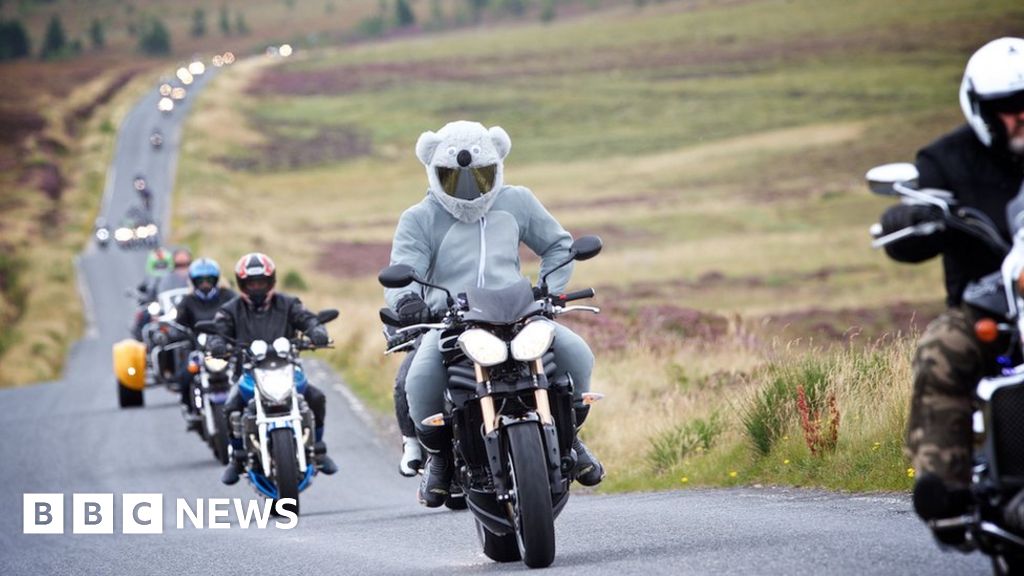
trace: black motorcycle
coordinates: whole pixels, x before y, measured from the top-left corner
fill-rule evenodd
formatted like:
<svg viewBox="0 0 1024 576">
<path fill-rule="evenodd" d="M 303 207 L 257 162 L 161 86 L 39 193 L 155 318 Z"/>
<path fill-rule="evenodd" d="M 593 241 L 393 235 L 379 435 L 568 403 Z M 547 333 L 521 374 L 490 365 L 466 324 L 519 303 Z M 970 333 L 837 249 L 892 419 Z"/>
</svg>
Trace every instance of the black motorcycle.
<svg viewBox="0 0 1024 576">
<path fill-rule="evenodd" d="M 996 360 L 998 365 L 990 367 L 991 376 L 983 378 L 976 386 L 974 423 L 975 443 L 972 480 L 966 496 L 971 505 L 963 516 L 928 521 L 932 529 L 966 529 L 967 539 L 959 548 L 963 552 L 978 550 L 991 557 L 995 575 L 1024 574 L 1024 538 L 1005 529 L 1004 510 L 1011 499 L 1024 488 L 1024 351 L 1022 337 L 1024 333 L 1024 195 L 1024 188 L 1007 207 L 1008 228 L 1014 233 L 1012 246 L 1006 243 L 991 220 L 979 211 L 957 206 L 949 191 L 916 189 L 917 169 L 913 164 L 890 164 L 873 168 L 866 176 L 872 193 L 888 196 L 899 196 L 904 203 L 934 206 L 935 218 L 883 236 L 881 225 L 872 226 L 873 246 L 880 247 L 905 237 L 931 234 L 944 229 L 956 230 L 974 237 L 1003 259 L 1002 269 L 969 284 L 962 300 L 980 316 L 974 327 L 979 341 L 1005 345 L 1005 350 Z M 933 505 L 937 511 L 946 510 L 945 503 L 954 497 L 940 480 L 917 482 L 914 499 L 918 507 Z"/>
<path fill-rule="evenodd" d="M 570 377 L 552 378 L 556 370 L 553 351 L 554 318 L 579 309 L 597 313 L 597 307 L 565 306 L 568 302 L 594 296 L 592 289 L 561 295 L 547 295 L 546 275 L 535 290 L 526 279 L 502 289 L 473 288 L 455 298 L 448 292 L 448 310 L 441 322 L 398 328 L 397 333 L 431 329 L 441 330 L 440 348 L 448 376 L 444 411 L 423 421 L 424 426 L 452 426 L 455 480 L 465 494 L 468 506 L 474 515 L 484 554 L 500 563 L 522 559 L 528 567 L 544 567 L 553 563 L 555 551 L 554 520 L 566 504 L 576 460 L 572 447 L 576 426 L 573 404 L 573 383 Z M 381 271 L 379 281 L 388 288 L 401 288 L 413 282 L 447 291 L 418 277 L 411 267 L 396 264 Z M 557 268 L 596 256 L 602 248 L 600 239 L 592 235 L 573 242 L 569 258 Z M 382 322 L 398 327 L 398 317 L 389 311 L 382 311 Z M 601 398 L 597 393 L 584 394 L 585 404 Z"/>
<path fill-rule="evenodd" d="M 229 459 L 229 445 L 227 431 L 228 424 L 223 409 L 229 393 L 234 372 L 232 363 L 224 359 L 213 357 L 204 351 L 207 335 L 200 333 L 193 340 L 195 348 L 189 355 L 188 371 L 193 376 L 190 380 L 188 396 L 190 403 L 184 416 L 190 428 L 196 431 L 212 450 L 215 458 L 222 464 L 227 464 Z"/>
</svg>

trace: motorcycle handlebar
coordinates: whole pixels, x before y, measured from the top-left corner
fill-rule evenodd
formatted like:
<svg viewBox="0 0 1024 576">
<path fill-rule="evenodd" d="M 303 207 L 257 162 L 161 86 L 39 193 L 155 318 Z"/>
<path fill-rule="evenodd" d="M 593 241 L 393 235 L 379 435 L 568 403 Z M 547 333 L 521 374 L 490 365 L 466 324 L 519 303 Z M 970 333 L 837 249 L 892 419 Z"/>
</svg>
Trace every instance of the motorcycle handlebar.
<svg viewBox="0 0 1024 576">
<path fill-rule="evenodd" d="M 571 301 L 590 298 L 594 297 L 596 293 L 593 287 L 581 290 L 555 296 L 551 297 L 554 304 L 563 304 Z"/>
</svg>

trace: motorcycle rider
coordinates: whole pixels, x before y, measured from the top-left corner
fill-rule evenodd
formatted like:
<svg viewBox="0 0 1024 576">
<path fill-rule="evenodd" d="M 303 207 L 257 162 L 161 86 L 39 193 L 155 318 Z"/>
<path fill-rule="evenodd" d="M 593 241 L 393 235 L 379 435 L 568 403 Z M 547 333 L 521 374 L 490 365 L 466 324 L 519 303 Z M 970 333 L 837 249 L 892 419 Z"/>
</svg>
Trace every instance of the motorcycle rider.
<svg viewBox="0 0 1024 576">
<path fill-rule="evenodd" d="M 172 257 L 173 267 L 169 274 L 162 276 L 157 284 L 157 294 L 173 289 L 184 288 L 190 286 L 189 273 L 189 267 L 192 262 L 192 253 L 186 248 L 178 248 L 174 250 Z"/>
<path fill-rule="evenodd" d="M 522 242 L 542 258 L 541 273 L 546 273 L 569 258 L 571 235 L 558 223 L 527 188 L 503 185 L 503 161 L 512 146 L 507 133 L 500 127 L 487 128 L 476 122 L 459 121 L 450 123 L 437 132 L 423 132 L 416 145 L 416 155 L 425 166 L 430 184 L 426 198 L 402 213 L 393 240 L 391 264 L 409 264 L 421 278 L 458 294 L 473 286 L 501 288 L 521 279 L 518 248 Z M 451 428 L 420 426 L 424 418 L 443 410 L 443 394 L 447 379 L 439 348 L 439 330 L 430 330 L 423 335 L 409 365 L 406 390 L 409 408 L 420 441 L 431 455 L 417 494 L 420 503 L 430 508 L 441 506 L 448 496 L 454 468 L 451 458 Z M 560 376 L 568 371 L 575 383 L 577 424 L 582 425 L 590 408 L 580 403 L 580 395 L 588 391 L 594 356 L 585 342 L 568 328 L 557 324 L 554 349 Z M 406 324 L 423 323 L 447 309 L 444 292 L 412 285 L 402 288 L 384 290 L 387 303 Z M 578 459 L 573 475 L 583 485 L 597 485 L 605 473 L 597 458 L 576 438 L 573 445 Z M 551 293 L 562 293 L 573 271 L 570 264 L 548 277 Z"/>
<path fill-rule="evenodd" d="M 158 292 L 157 287 L 161 278 L 169 273 L 173 266 L 173 259 L 171 253 L 163 247 L 159 247 L 150 251 L 147 257 L 145 268 L 146 276 L 137 288 L 139 309 L 136 313 L 135 322 L 132 332 L 134 339 L 142 341 L 142 329 L 150 320 L 150 314 L 146 308 L 146 304 L 156 299 Z"/>
<path fill-rule="evenodd" d="M 978 313 L 962 302 L 966 284 L 1000 269 L 1002 258 L 977 240 L 955 230 L 941 230 L 930 235 L 908 237 L 886 246 L 887 255 L 900 262 L 914 263 L 925 261 L 942 253 L 948 309 L 925 329 L 913 360 L 913 387 L 905 449 L 916 472 L 915 509 L 924 520 L 957 516 L 966 510 L 972 465 L 972 394 L 980 378 L 1000 372 L 995 358 L 1006 349 L 1006 344 L 984 344 L 975 337 L 974 326 Z M 986 213 L 1007 241 L 1011 240 L 1006 220 L 1006 204 L 1019 193 L 1024 176 L 1024 38 L 1001 38 L 984 45 L 968 60 L 960 90 L 960 105 L 968 122 L 920 150 L 916 159 L 919 187 L 951 191 L 958 205 Z M 884 235 L 923 222 L 940 219 L 935 208 L 925 205 L 901 204 L 889 208 L 880 218 Z M 1024 528 L 1021 493 L 1006 508 L 1006 523 L 1012 528 Z M 946 544 L 958 544 L 965 539 L 963 528 L 935 530 L 936 537 Z M 937 481 L 946 489 L 935 491 Z"/>
<path fill-rule="evenodd" d="M 330 342 L 327 331 L 314 314 L 305 308 L 299 298 L 275 291 L 276 277 L 276 265 L 267 255 L 255 252 L 244 255 L 235 265 L 235 276 L 240 295 L 220 307 L 214 317 L 218 332 L 210 336 L 206 348 L 215 356 L 227 355 L 227 343 L 222 335 L 232 339 L 243 345 L 256 340 L 263 340 L 269 343 L 280 337 L 291 338 L 296 331 L 303 331 L 315 346 L 326 346 Z M 323 392 L 310 383 L 302 394 L 313 412 L 315 423 L 315 444 L 316 464 L 319 471 L 329 475 L 338 471 L 337 466 L 327 454 L 323 439 L 326 398 Z M 235 436 L 229 425 L 228 430 L 233 449 L 232 458 L 222 476 L 222 482 L 229 485 L 237 483 L 245 465 L 242 439 Z M 223 410 L 230 423 L 231 413 L 242 411 L 248 402 L 237 384 L 232 389 Z"/>
<path fill-rule="evenodd" d="M 216 261 L 208 258 L 199 258 L 191 263 L 186 270 L 194 291 L 184 297 L 178 305 L 176 321 L 187 329 L 194 331 L 196 322 L 212 320 L 220 307 L 238 295 L 230 288 L 218 287 L 220 276 L 220 267 Z M 181 380 L 181 401 L 191 415 L 195 413 L 195 408 L 190 400 L 188 382 L 192 375 L 187 372 L 187 366 L 182 366 L 182 372 L 179 376 Z M 190 428 L 200 421 L 189 419 Z"/>
</svg>

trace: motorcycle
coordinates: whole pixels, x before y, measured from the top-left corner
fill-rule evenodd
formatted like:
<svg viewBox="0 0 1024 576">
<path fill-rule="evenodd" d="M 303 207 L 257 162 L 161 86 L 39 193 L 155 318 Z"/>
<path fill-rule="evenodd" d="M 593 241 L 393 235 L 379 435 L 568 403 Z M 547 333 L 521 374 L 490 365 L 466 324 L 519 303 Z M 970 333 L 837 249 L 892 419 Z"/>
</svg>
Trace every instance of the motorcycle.
<svg viewBox="0 0 1024 576">
<path fill-rule="evenodd" d="M 158 130 L 154 130 L 151 134 L 149 138 L 149 142 L 153 149 L 158 150 L 162 147 L 164 140 L 162 133 Z"/>
<path fill-rule="evenodd" d="M 577 458 L 571 448 L 576 428 L 571 377 L 553 378 L 556 367 L 553 354 L 554 318 L 575 311 L 600 312 L 593 306 L 565 306 L 568 302 L 594 296 L 592 288 L 562 295 L 548 295 L 545 274 L 535 290 L 527 279 L 502 289 L 473 288 L 453 299 L 450 292 L 419 277 L 411 267 L 398 264 L 384 269 L 377 278 L 385 288 L 402 288 L 414 282 L 446 292 L 448 309 L 441 322 L 398 327 L 396 333 L 433 329 L 441 330 L 441 353 L 448 377 L 444 411 L 421 422 L 428 426 L 452 426 L 455 480 L 465 494 L 485 555 L 499 563 L 522 559 L 531 569 L 552 564 L 555 552 L 554 521 L 566 504 Z M 573 242 L 569 259 L 554 269 L 598 255 L 602 246 L 599 237 L 585 236 Z M 399 326 L 396 314 L 382 311 L 382 321 L 391 326 Z M 583 402 L 589 405 L 602 397 L 598 393 L 583 394 Z"/>
<path fill-rule="evenodd" d="M 274 501 L 273 509 L 278 510 L 278 500 L 291 499 L 295 504 L 283 502 L 279 506 L 299 515 L 299 493 L 307 489 L 316 473 L 314 443 L 314 415 L 302 395 L 307 382 L 299 355 L 301 351 L 320 349 L 302 336 L 294 338 L 279 337 L 272 342 L 257 340 L 247 344 L 226 339 L 234 346 L 236 363 L 240 366 L 238 385 L 244 397 L 251 398 L 242 413 L 233 413 L 229 423 L 236 437 L 241 438 L 246 455 L 245 463 L 248 481 L 259 494 Z M 196 323 L 198 333 L 216 334 L 216 324 L 211 320 Z M 337 310 L 324 310 L 316 315 L 320 323 L 324 324 L 338 317 Z"/>
<path fill-rule="evenodd" d="M 184 415 L 185 419 L 206 442 L 219 462 L 226 465 L 229 461 L 227 423 L 223 408 L 229 394 L 233 373 L 232 364 L 226 360 L 214 357 L 204 352 L 207 334 L 198 334 L 194 340 L 194 349 L 189 355 L 188 371 L 193 376 L 189 384 L 189 396 L 193 409 Z"/>
<path fill-rule="evenodd" d="M 973 428 L 975 440 L 972 478 L 966 496 L 969 503 L 967 512 L 959 517 L 930 520 L 928 524 L 935 530 L 964 529 L 968 539 L 958 548 L 964 552 L 979 551 L 991 557 L 994 573 L 998 575 L 1024 574 L 1024 538 L 1004 527 L 1004 510 L 1010 499 L 1024 488 L 1024 420 L 1020 416 L 1024 409 L 1024 265 L 1024 188 L 1007 207 L 1007 220 L 1013 239 L 1011 244 L 1006 243 L 993 222 L 979 211 L 957 205 L 950 192 L 917 188 L 918 169 L 910 163 L 880 165 L 865 175 L 871 191 L 879 195 L 900 197 L 903 203 L 934 206 L 936 218 L 884 236 L 880 224 L 872 225 L 873 246 L 877 248 L 907 237 L 927 235 L 944 229 L 957 230 L 975 238 L 1003 260 L 1001 270 L 969 283 L 962 299 L 982 317 L 974 326 L 977 338 L 983 342 L 1006 346 L 990 376 L 982 378 L 974 392 Z M 935 503 L 938 512 L 952 496 L 940 480 L 934 482 L 920 481 L 915 488 L 915 502 Z"/>
<path fill-rule="evenodd" d="M 94 223 L 94 236 L 98 246 L 102 249 L 106 248 L 111 237 L 111 232 L 106 222 L 102 217 L 97 217 Z"/>
<path fill-rule="evenodd" d="M 147 294 L 130 290 L 127 295 L 138 298 L 141 307 L 136 314 L 135 324 L 139 327 L 138 331 L 133 327 L 135 337 L 116 342 L 113 348 L 114 363 L 120 408 L 144 406 L 144 388 L 163 385 L 176 392 L 180 392 L 180 383 L 177 376 L 188 361 L 188 354 L 192 346 L 191 337 L 187 329 L 175 322 L 177 305 L 188 292 L 188 288 L 178 288 L 161 292 L 153 299 Z"/>
<path fill-rule="evenodd" d="M 400 319 L 388 308 L 382 308 L 379 313 L 383 323 L 383 334 L 386 342 L 385 355 L 401 352 L 414 352 L 416 342 L 425 330 L 411 330 L 403 332 L 397 331 L 401 326 Z M 445 506 L 449 509 L 458 511 L 467 509 L 465 496 L 457 482 L 453 482 L 449 489 L 449 494 L 445 501 Z M 418 474 L 423 474 L 427 459 L 421 459 L 415 469 Z M 427 454 L 426 448 L 421 446 L 422 453 Z"/>
</svg>

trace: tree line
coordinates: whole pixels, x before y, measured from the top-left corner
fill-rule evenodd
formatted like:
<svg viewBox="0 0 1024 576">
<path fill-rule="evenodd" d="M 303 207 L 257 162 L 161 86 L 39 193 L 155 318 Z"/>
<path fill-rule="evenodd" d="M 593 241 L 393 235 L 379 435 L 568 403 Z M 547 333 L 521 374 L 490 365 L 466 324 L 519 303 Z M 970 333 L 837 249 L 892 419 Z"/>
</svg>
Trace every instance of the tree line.
<svg viewBox="0 0 1024 576">
<path fill-rule="evenodd" d="M 44 60 L 51 60 L 78 55 L 85 50 L 85 42 L 79 38 L 70 38 L 59 16 L 55 14 L 50 18 L 38 50 L 33 51 L 33 41 L 24 24 L 19 19 L 5 20 L 0 18 L 0 61 L 31 57 L 35 55 Z M 157 56 L 171 54 L 171 34 L 165 23 L 159 18 L 153 16 L 128 24 L 127 33 L 137 39 L 137 50 L 143 54 Z M 245 36 L 251 32 L 242 11 L 235 12 L 233 17 L 227 6 L 222 5 L 219 12 L 218 25 L 221 34 L 225 36 Z M 99 18 L 94 18 L 85 33 L 93 50 L 103 50 L 107 43 L 107 24 Z M 207 35 L 206 14 L 202 8 L 198 8 L 193 12 L 190 30 L 190 35 L 197 38 Z"/>
</svg>

